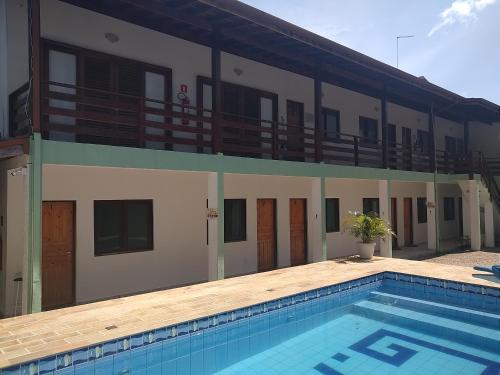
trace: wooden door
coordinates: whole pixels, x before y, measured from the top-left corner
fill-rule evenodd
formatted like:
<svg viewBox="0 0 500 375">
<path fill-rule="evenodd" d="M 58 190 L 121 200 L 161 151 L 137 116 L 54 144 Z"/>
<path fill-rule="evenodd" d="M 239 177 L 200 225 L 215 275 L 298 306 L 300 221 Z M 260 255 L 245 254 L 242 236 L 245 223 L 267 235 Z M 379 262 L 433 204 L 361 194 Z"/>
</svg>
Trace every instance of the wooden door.
<svg viewBox="0 0 500 375">
<path fill-rule="evenodd" d="M 404 240 L 405 246 L 412 246 L 413 244 L 413 223 L 412 202 L 412 198 L 404 198 Z"/>
<path fill-rule="evenodd" d="M 398 244 L 397 237 L 398 232 L 397 223 L 398 219 L 397 210 L 397 198 L 391 198 L 391 228 L 396 235 L 396 236 L 392 236 L 392 243 L 393 249 L 398 249 Z"/>
<path fill-rule="evenodd" d="M 74 263 L 75 259 L 74 238 L 74 202 L 43 202 L 42 213 L 42 309 L 46 310 L 71 305 L 75 303 L 74 294 Z"/>
<path fill-rule="evenodd" d="M 276 268 L 276 203 L 275 199 L 257 199 L 257 239 L 258 261 L 258 271 L 261 272 L 272 270 Z"/>
<path fill-rule="evenodd" d="M 299 154 L 304 152 L 303 142 L 304 124 L 304 104 L 290 100 L 287 100 L 287 147 L 287 151 L 294 153 L 286 157 L 287 160 L 302 161 L 305 159 Z"/>
<path fill-rule="evenodd" d="M 307 224 L 306 199 L 290 199 L 290 241 L 291 261 L 291 265 L 294 266 L 305 264 L 307 261 Z"/>
</svg>

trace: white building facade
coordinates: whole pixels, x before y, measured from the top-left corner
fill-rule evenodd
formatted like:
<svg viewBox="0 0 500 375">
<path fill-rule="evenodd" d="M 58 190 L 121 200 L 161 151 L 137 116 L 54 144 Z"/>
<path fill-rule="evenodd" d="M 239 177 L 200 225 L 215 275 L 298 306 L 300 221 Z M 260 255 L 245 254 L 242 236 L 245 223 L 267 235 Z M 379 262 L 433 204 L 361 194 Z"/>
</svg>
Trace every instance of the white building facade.
<svg viewBox="0 0 500 375">
<path fill-rule="evenodd" d="M 356 240 L 342 232 L 342 221 L 349 211 L 374 211 L 390 222 L 398 237 L 378 243 L 381 256 L 392 256 L 392 248 L 422 246 L 431 249 L 465 246 L 476 248 L 495 246 L 495 229 L 499 229 L 495 162 L 500 134 L 498 106 L 481 99 L 467 99 L 311 34 L 238 2 L 197 1 L 160 6 L 155 1 L 135 2 L 124 0 L 91 6 L 86 1 L 17 0 L 0 2 L 0 58 L 2 134 L 0 145 L 0 228 L 2 256 L 0 312 L 7 316 L 292 266 L 356 254 Z"/>
</svg>

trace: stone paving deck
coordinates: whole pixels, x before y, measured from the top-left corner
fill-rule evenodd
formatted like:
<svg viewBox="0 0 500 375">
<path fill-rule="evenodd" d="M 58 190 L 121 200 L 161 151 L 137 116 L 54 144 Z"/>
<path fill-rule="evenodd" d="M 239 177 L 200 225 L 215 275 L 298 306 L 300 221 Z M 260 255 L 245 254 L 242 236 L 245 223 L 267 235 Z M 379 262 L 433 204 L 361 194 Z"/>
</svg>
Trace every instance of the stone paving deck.
<svg viewBox="0 0 500 375">
<path fill-rule="evenodd" d="M 278 270 L 179 288 L 116 299 L 12 318 L 0 320 L 0 368 L 114 339 L 221 312 L 240 308 L 297 293 L 385 271 L 392 271 L 478 284 L 488 286 L 500 287 L 498 283 L 471 268 L 397 259 L 376 258 L 369 262 L 363 262 L 356 259 L 334 260 Z M 118 327 L 108 330 L 109 325 Z"/>
</svg>

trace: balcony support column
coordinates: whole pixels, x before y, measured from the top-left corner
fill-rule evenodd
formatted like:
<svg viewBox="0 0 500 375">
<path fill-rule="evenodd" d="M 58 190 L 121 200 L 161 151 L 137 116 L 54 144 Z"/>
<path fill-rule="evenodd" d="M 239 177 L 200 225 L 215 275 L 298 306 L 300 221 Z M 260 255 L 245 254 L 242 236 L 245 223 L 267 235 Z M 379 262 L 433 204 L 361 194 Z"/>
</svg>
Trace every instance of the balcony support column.
<svg viewBox="0 0 500 375">
<path fill-rule="evenodd" d="M 41 128 L 41 118 L 40 109 L 41 99 L 40 54 L 40 0 L 28 0 L 28 10 L 29 28 L 28 32 L 30 44 L 29 51 L 29 60 L 32 100 L 32 112 L 31 116 L 33 132 L 40 132 Z"/>
<path fill-rule="evenodd" d="M 222 105 L 221 82 L 221 60 L 220 37 L 220 33 L 218 29 L 214 29 L 212 37 L 211 60 L 212 90 L 212 149 L 214 154 L 222 152 L 222 130 L 220 121 L 221 119 Z"/>
<path fill-rule="evenodd" d="M 388 136 L 387 103 L 387 95 L 385 87 L 381 99 L 381 116 L 382 138 L 382 162 L 383 168 L 388 168 Z"/>
<path fill-rule="evenodd" d="M 391 225 L 391 211 L 390 207 L 391 201 L 390 197 L 391 197 L 390 181 L 386 180 L 379 180 L 379 202 L 380 218 Z M 392 258 L 392 236 L 388 235 L 380 241 L 380 256 L 385 257 Z"/>
<path fill-rule="evenodd" d="M 322 87 L 321 72 L 319 68 L 316 71 L 314 79 L 314 101 L 315 135 L 315 161 L 319 163 L 323 160 L 322 151 L 323 126 L 322 115 Z"/>
<path fill-rule="evenodd" d="M 208 230 L 208 277 L 209 281 L 224 279 L 224 172 L 208 172 L 208 206 L 207 210 Z"/>
<path fill-rule="evenodd" d="M 436 153 L 435 130 L 435 122 L 434 103 L 431 103 L 429 110 L 428 117 L 428 129 L 430 145 L 430 166 L 431 172 L 437 171 L 436 170 Z"/>
<path fill-rule="evenodd" d="M 466 120 L 464 122 L 464 152 L 466 155 L 469 151 L 469 122 L 470 121 Z"/>
</svg>

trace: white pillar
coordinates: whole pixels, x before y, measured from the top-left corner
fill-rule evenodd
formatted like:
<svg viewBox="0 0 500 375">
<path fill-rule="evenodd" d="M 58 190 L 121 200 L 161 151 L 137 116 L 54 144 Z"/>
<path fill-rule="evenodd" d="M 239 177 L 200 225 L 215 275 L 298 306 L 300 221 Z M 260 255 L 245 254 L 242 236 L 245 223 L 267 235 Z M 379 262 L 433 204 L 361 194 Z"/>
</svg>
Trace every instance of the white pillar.
<svg viewBox="0 0 500 375">
<path fill-rule="evenodd" d="M 326 231 L 325 194 L 325 177 L 316 177 L 312 179 L 311 192 L 312 206 L 311 204 L 312 214 L 312 225 L 313 241 L 312 262 L 326 261 L 327 257 Z"/>
<path fill-rule="evenodd" d="M 390 199 L 391 195 L 390 190 L 390 182 L 387 180 L 379 180 L 379 203 L 380 217 L 387 222 L 391 224 L 391 218 Z M 392 258 L 392 239 L 389 234 L 384 240 L 380 241 L 380 256 Z"/>
<path fill-rule="evenodd" d="M 426 185 L 427 212 L 427 245 L 428 249 L 436 250 L 438 249 L 439 233 L 439 229 L 438 227 L 439 223 L 437 219 L 437 199 L 436 188 L 435 183 L 431 182 L 427 182 Z"/>
<path fill-rule="evenodd" d="M 480 208 L 479 189 L 479 185 L 477 181 L 473 180 L 469 180 L 468 183 L 468 190 L 467 190 L 469 206 L 469 222 L 470 228 L 471 250 L 481 250 L 481 241 L 480 218 Z"/>
<path fill-rule="evenodd" d="M 485 247 L 494 247 L 495 245 L 494 219 L 494 211 L 493 204 L 489 199 L 485 204 L 484 210 L 485 220 Z"/>
<path fill-rule="evenodd" d="M 208 207 L 207 211 L 208 223 L 208 277 L 210 281 L 216 280 L 224 278 L 224 174 L 221 172 L 210 172 L 208 175 Z"/>
</svg>

